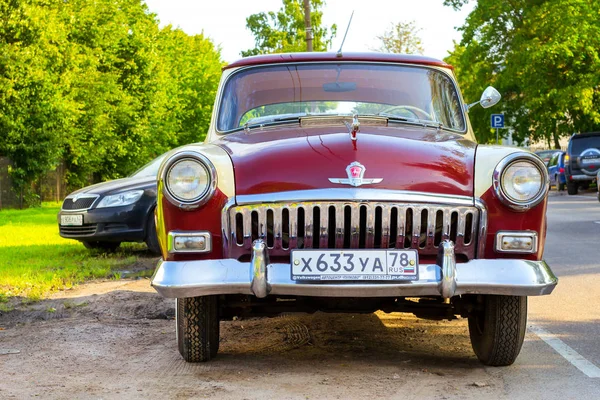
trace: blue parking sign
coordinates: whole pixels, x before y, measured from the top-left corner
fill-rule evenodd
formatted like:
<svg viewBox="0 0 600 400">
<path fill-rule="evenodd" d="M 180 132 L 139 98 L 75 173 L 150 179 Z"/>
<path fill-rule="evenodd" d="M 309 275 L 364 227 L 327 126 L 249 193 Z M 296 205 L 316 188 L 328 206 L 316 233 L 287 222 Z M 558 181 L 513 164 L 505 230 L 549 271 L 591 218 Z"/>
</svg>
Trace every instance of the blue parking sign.
<svg viewBox="0 0 600 400">
<path fill-rule="evenodd" d="M 504 128 L 504 115 L 502 114 L 492 114 L 491 117 L 491 128 Z"/>
</svg>

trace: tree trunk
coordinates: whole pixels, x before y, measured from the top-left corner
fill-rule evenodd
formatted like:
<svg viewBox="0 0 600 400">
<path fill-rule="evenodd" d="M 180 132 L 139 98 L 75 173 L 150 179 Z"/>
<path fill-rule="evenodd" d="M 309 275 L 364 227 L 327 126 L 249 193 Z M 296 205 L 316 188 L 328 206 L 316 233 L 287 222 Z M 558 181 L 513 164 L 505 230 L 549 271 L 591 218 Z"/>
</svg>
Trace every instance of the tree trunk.
<svg viewBox="0 0 600 400">
<path fill-rule="evenodd" d="M 311 24 L 311 11 L 310 0 L 304 0 L 304 10 L 305 30 L 306 34 L 307 52 L 313 52 L 313 36 Z"/>
</svg>

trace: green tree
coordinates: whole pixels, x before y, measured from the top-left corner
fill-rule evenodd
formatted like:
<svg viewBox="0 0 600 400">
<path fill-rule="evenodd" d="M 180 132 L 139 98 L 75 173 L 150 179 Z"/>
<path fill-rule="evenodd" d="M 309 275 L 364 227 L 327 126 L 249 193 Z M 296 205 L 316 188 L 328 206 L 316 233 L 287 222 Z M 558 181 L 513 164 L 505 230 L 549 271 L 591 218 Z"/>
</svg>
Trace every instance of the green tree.
<svg viewBox="0 0 600 400">
<path fill-rule="evenodd" d="M 246 27 L 251 31 L 255 38 L 255 47 L 241 52 L 242 57 L 265 54 L 306 51 L 306 39 L 303 0 L 283 0 L 283 7 L 277 12 L 264 12 L 250 15 L 246 20 Z M 313 51 L 325 51 L 329 49 L 337 31 L 337 27 L 334 23 L 330 28 L 322 26 L 322 10 L 325 0 L 310 0 L 311 6 L 311 24 L 313 32 Z"/>
<path fill-rule="evenodd" d="M 490 0 L 480 0 L 460 29 L 463 33 L 462 40 L 446 60 L 455 66 L 460 84 L 468 101 L 478 100 L 481 91 L 489 84 L 496 86 L 503 96 L 503 100 L 494 112 L 504 111 L 516 141 L 523 142 L 529 139 L 546 141 L 550 147 L 558 146 L 559 138 L 574 132 L 600 129 L 600 27 L 600 3 L 586 0 L 516 0 L 501 2 Z M 491 141 L 492 133 L 489 127 L 489 116 L 491 112 L 476 108 L 471 111 L 471 121 L 479 141 Z M 459 8 L 470 0 L 445 0 L 446 5 Z"/>
<path fill-rule="evenodd" d="M 66 167 L 68 185 L 79 188 L 92 182 L 125 176 L 156 156 L 176 146 L 203 140 L 208 127 L 222 65 L 220 50 L 202 35 L 190 36 L 169 26 L 159 30 L 157 19 L 140 0 L 9 0 L 0 3 L 0 153 L 12 159 L 11 173 L 16 190 L 29 204 L 35 201 L 35 182 L 63 160 Z"/>
<path fill-rule="evenodd" d="M 381 43 L 379 47 L 373 50 L 383 52 L 405 54 L 423 54 L 424 50 L 422 46 L 422 42 L 419 36 L 421 29 L 417 28 L 415 21 L 411 21 L 407 22 L 399 22 L 390 26 L 390 28 L 377 38 Z"/>
</svg>

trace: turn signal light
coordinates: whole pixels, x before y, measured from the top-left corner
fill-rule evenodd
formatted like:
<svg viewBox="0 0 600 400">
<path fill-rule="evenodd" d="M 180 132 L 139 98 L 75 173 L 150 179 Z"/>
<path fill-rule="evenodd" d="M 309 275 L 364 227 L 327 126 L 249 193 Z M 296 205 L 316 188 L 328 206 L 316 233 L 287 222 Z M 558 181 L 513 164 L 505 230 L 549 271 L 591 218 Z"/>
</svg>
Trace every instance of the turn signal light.
<svg viewBox="0 0 600 400">
<path fill-rule="evenodd" d="M 503 231 L 505 232 L 498 232 L 496 238 L 496 252 L 522 253 L 535 253 L 537 250 L 537 233 L 535 232 Z"/>
<path fill-rule="evenodd" d="M 203 253 L 211 251 L 211 236 L 209 232 L 172 231 L 168 235 L 168 249 L 169 253 Z"/>
</svg>

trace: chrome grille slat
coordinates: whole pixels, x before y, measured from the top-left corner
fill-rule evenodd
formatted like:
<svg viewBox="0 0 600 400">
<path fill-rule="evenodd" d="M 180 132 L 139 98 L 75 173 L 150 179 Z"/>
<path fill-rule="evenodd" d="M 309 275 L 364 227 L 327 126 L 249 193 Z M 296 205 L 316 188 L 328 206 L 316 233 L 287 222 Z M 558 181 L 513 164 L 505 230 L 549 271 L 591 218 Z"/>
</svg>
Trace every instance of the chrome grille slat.
<svg viewBox="0 0 600 400">
<path fill-rule="evenodd" d="M 425 247 L 430 247 L 434 246 L 434 241 L 435 235 L 437 214 L 438 208 L 428 208 L 428 221 L 426 234 L 427 236 L 426 243 Z"/>
<path fill-rule="evenodd" d="M 345 204 L 335 204 L 335 229 L 336 229 L 335 234 L 335 242 L 336 248 L 343 248 L 344 244 L 344 234 L 345 230 L 344 226 L 344 210 Z"/>
<path fill-rule="evenodd" d="M 328 204 L 320 208 L 320 226 L 319 233 L 320 231 L 319 240 L 319 248 L 328 248 L 328 238 L 329 208 Z"/>
<path fill-rule="evenodd" d="M 381 220 L 382 220 L 381 224 L 382 228 L 381 241 L 381 248 L 389 248 L 390 226 L 390 211 L 391 211 L 389 206 L 385 204 L 380 204 L 381 210 Z"/>
<path fill-rule="evenodd" d="M 313 248 L 313 213 L 314 213 L 312 204 L 308 207 L 304 207 L 304 218 L 305 222 L 304 227 L 304 248 Z"/>
<path fill-rule="evenodd" d="M 374 248 L 375 230 L 375 212 L 376 206 L 367 206 L 366 213 L 366 230 L 367 228 L 366 236 L 366 243 L 365 248 Z"/>
<path fill-rule="evenodd" d="M 337 201 L 293 203 L 272 203 L 232 206 L 226 210 L 226 224 L 225 230 L 232 239 L 227 245 L 225 249 L 230 257 L 240 257 L 248 255 L 253 239 L 260 238 L 267 240 L 267 235 L 270 239 L 270 255 L 289 255 L 290 251 L 299 248 L 357 248 L 392 247 L 400 249 L 409 248 L 418 249 L 420 255 L 436 255 L 439 241 L 447 239 L 455 239 L 455 252 L 470 258 L 475 258 L 480 224 L 479 218 L 480 212 L 477 207 L 437 204 L 349 201 Z M 286 209 L 289 226 L 283 227 L 283 214 Z M 334 210 L 335 221 L 329 221 L 331 206 Z M 319 214 L 318 221 L 312 221 L 316 209 Z M 470 232 L 465 232 L 468 215 L 471 219 L 468 225 Z M 283 236 L 286 230 L 288 237 L 285 248 Z M 243 232 L 243 239 L 236 237 L 236 232 Z M 439 224 L 436 215 L 441 211 L 442 215 Z M 272 209 L 272 219 L 266 220 Z M 360 211 L 364 207 L 362 223 Z M 407 212 L 411 216 L 409 221 L 406 220 Z M 329 242 L 330 235 L 334 235 L 333 239 Z M 465 236 L 470 241 L 465 244 Z M 379 207 L 382 213 L 376 212 Z M 426 211 L 426 217 L 421 215 Z M 348 214 L 346 207 L 350 208 Z"/>
<path fill-rule="evenodd" d="M 350 248 L 359 248 L 359 239 L 360 217 L 360 203 L 356 207 L 352 207 L 351 211 L 350 234 Z"/>
<path fill-rule="evenodd" d="M 412 226 L 412 233 L 411 248 L 418 249 L 419 247 L 420 236 L 421 222 L 421 216 L 422 208 L 418 207 L 413 208 L 412 217 L 413 221 Z"/>
<path fill-rule="evenodd" d="M 250 249 L 252 242 L 252 229 L 251 210 L 246 209 L 242 209 L 241 211 L 243 219 L 243 226 L 244 244 L 243 244 L 245 248 Z"/>
<path fill-rule="evenodd" d="M 297 248 L 298 227 L 297 223 L 297 219 L 298 207 L 288 207 L 289 213 L 289 249 L 293 249 Z"/>
</svg>

